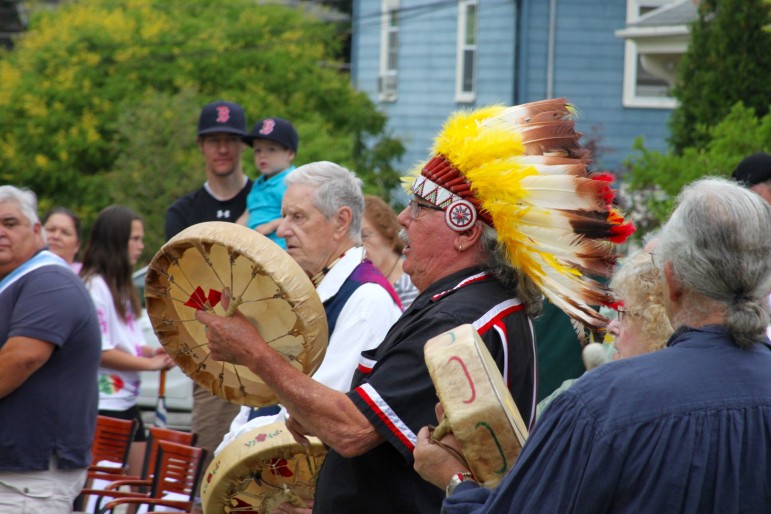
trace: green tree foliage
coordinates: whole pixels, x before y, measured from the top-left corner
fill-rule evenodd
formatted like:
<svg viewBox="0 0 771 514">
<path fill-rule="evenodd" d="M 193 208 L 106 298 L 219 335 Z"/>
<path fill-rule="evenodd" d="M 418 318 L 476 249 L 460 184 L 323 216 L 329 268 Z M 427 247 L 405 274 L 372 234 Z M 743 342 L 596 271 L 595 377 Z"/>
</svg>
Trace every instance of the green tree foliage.
<svg viewBox="0 0 771 514">
<path fill-rule="evenodd" d="M 642 139 L 635 141 L 635 149 L 641 153 L 627 163 L 632 171 L 625 178 L 625 187 L 632 191 L 633 219 L 643 234 L 666 220 L 671 212 L 675 197 L 685 185 L 703 176 L 729 176 L 743 158 L 758 151 L 771 152 L 771 112 L 759 119 L 752 109 L 746 107 L 740 102 L 733 106 L 726 118 L 705 130 L 709 140 L 702 148 L 688 147 L 681 154 L 657 152 L 645 149 Z"/>
<path fill-rule="evenodd" d="M 638 228 L 637 237 L 660 225 L 669 215 L 675 198 L 683 186 L 703 176 L 729 176 L 740 160 L 756 151 L 771 151 L 771 87 L 768 80 L 771 67 L 771 3 L 767 0 L 702 0 L 698 20 L 691 25 L 691 40 L 687 52 L 681 60 L 677 85 L 673 93 L 680 102 L 671 117 L 670 152 L 662 153 L 646 149 L 642 140 L 636 141 L 634 149 L 640 152 L 625 163 L 630 172 L 624 174 L 623 196 Z"/>
<path fill-rule="evenodd" d="M 250 125 L 259 118 L 278 115 L 294 122 L 302 138 L 296 164 L 328 159 L 358 171 L 365 179 L 368 190 L 386 196 L 399 177 L 392 163 L 404 152 L 401 143 L 383 133 L 386 119 L 362 93 L 354 91 L 337 58 L 343 36 L 339 27 L 297 9 L 250 0 L 81 0 L 34 12 L 27 32 L 17 41 L 14 50 L 0 55 L 0 181 L 30 187 L 41 197 L 41 209 L 57 203 L 72 207 L 90 222 L 96 212 L 108 204 L 121 202 L 134 208 L 146 219 L 147 251 L 151 255 L 162 240 L 164 209 L 178 196 L 200 185 L 204 176 L 202 160 L 195 142 L 196 119 L 202 105 L 217 99 L 228 99 L 244 106 Z M 244 171 L 255 174 L 249 151 L 244 152 Z"/>
<path fill-rule="evenodd" d="M 676 152 L 681 153 L 688 147 L 702 148 L 709 141 L 709 129 L 725 117 L 733 105 L 739 100 L 752 109 L 761 117 L 769 112 L 771 89 L 769 78 L 771 67 L 771 32 L 767 29 L 771 24 L 771 3 L 766 0 L 702 0 L 699 7 L 699 18 L 691 27 L 691 40 L 688 51 L 680 62 L 678 80 L 673 94 L 680 102 L 680 106 L 674 111 L 671 120 L 671 144 Z"/>
</svg>

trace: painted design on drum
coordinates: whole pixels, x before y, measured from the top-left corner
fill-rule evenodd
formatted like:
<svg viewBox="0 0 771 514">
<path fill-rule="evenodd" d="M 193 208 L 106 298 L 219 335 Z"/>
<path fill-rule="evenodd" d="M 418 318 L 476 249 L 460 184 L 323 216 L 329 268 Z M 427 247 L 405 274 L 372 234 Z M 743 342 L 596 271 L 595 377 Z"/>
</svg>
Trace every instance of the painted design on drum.
<svg viewBox="0 0 771 514">
<path fill-rule="evenodd" d="M 500 469 L 495 471 L 495 473 L 500 475 L 504 473 L 508 470 L 508 465 L 506 457 L 502 447 L 494 431 L 490 425 L 487 422 L 481 421 L 477 423 L 476 428 L 484 427 L 489 432 L 492 437 L 502 461 L 502 465 Z"/>
<path fill-rule="evenodd" d="M 199 284 L 184 304 L 197 310 L 205 310 L 214 308 L 220 301 L 222 292 L 210 288 L 208 296 L 204 294 L 203 289 Z"/>
<path fill-rule="evenodd" d="M 204 489 L 206 488 L 211 481 L 213 477 L 217 475 L 218 470 L 221 463 L 222 462 L 218 460 L 213 465 L 214 469 L 208 473 L 205 479 L 205 484 Z"/>
<path fill-rule="evenodd" d="M 269 471 L 274 475 L 285 477 L 293 477 L 294 473 L 289 469 L 287 460 L 283 458 L 274 458 L 269 461 L 268 466 Z"/>
<path fill-rule="evenodd" d="M 457 361 L 461 367 L 462 370 L 466 378 L 471 390 L 471 395 L 469 399 L 463 401 L 463 403 L 469 404 L 474 402 L 476 398 L 476 394 L 475 385 L 472 378 L 469 373 L 465 363 L 461 358 L 457 356 L 453 356 L 448 359 L 448 363 L 452 361 Z"/>
<path fill-rule="evenodd" d="M 276 438 L 284 432 L 281 430 L 276 430 L 276 431 L 268 433 L 261 432 L 255 436 L 255 437 L 244 443 L 244 447 L 251 448 L 255 446 L 260 443 L 262 443 L 266 440 Z"/>
</svg>

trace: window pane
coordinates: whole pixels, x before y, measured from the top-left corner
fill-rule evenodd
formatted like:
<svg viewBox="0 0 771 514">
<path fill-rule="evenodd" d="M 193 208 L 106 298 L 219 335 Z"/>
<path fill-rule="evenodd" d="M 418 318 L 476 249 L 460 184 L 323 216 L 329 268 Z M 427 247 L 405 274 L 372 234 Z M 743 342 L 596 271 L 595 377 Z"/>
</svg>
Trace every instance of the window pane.
<svg viewBox="0 0 771 514">
<path fill-rule="evenodd" d="M 474 67 L 475 55 L 475 50 L 465 50 L 464 53 L 463 85 L 463 92 L 474 92 L 474 73 L 475 65 Z"/>
<path fill-rule="evenodd" d="M 638 96 L 651 97 L 668 97 L 670 88 L 667 82 L 660 78 L 655 76 L 646 70 L 642 65 L 640 56 L 638 54 L 637 61 L 637 69 L 635 94 Z"/>
<path fill-rule="evenodd" d="M 466 34 L 465 43 L 468 45 L 476 45 L 476 28 L 477 24 L 476 15 L 476 5 L 468 5 L 466 11 Z"/>
<path fill-rule="evenodd" d="M 388 36 L 388 50 L 387 69 L 392 70 L 396 70 L 398 66 L 398 32 L 391 31 Z"/>
<path fill-rule="evenodd" d="M 390 27 L 398 27 L 399 23 L 399 12 L 395 10 L 391 11 L 390 10 L 389 23 Z"/>
</svg>

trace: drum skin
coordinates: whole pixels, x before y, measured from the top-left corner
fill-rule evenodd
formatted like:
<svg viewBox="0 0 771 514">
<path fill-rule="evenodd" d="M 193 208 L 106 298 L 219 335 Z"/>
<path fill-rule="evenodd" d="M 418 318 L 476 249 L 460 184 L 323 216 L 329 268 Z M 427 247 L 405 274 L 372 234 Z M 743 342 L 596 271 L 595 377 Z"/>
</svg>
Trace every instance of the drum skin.
<svg viewBox="0 0 771 514">
<path fill-rule="evenodd" d="M 472 472 L 478 482 L 485 487 L 495 487 L 514 464 L 528 435 L 527 428 L 489 351 L 473 326 L 466 324 L 432 338 L 425 344 L 424 353 L 427 366 L 444 411 L 444 416 L 457 440 Z"/>
<path fill-rule="evenodd" d="M 217 361 L 210 357 L 204 326 L 194 318 L 196 310 L 201 309 L 222 316 L 226 314 L 221 301 L 222 290 L 229 288 L 239 310 L 253 323 L 270 346 L 286 357 L 295 368 L 309 375 L 320 366 L 328 343 L 327 323 L 323 306 L 310 280 L 295 261 L 275 243 L 255 231 L 234 223 L 220 222 L 206 222 L 189 227 L 168 241 L 153 258 L 147 272 L 145 294 L 148 315 L 160 342 L 183 372 L 206 389 L 229 402 L 255 407 L 275 404 L 278 400 L 262 379 L 243 366 Z"/>
<path fill-rule="evenodd" d="M 283 421 L 259 427 L 241 435 L 225 447 L 213 460 L 204 474 L 201 489 L 201 499 L 204 514 L 217 514 L 243 511 L 264 514 L 272 512 L 278 505 L 291 499 L 299 506 L 305 506 L 305 502 L 313 498 L 317 476 L 327 451 L 323 444 L 317 438 L 309 437 L 310 445 L 306 448 L 295 441 Z"/>
</svg>

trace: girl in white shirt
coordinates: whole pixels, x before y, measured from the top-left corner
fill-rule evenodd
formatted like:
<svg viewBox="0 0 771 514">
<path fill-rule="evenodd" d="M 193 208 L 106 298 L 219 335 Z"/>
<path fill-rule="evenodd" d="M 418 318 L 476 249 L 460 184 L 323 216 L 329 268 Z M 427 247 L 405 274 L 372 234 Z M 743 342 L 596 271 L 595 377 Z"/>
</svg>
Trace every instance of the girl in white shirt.
<svg viewBox="0 0 771 514">
<path fill-rule="evenodd" d="M 138 295 L 132 281 L 132 271 L 144 248 L 143 240 L 144 234 L 141 218 L 129 208 L 117 205 L 108 207 L 100 212 L 92 228 L 80 275 L 91 295 L 100 322 L 102 337 L 102 354 L 99 372 L 99 414 L 122 419 L 137 419 L 138 429 L 129 453 L 128 472 L 131 476 L 140 474 L 146 447 L 146 435 L 137 401 L 140 379 L 139 371 L 160 370 L 172 366 L 173 362 L 164 349 L 147 346 L 140 327 L 136 323 L 141 307 Z"/>
</svg>

